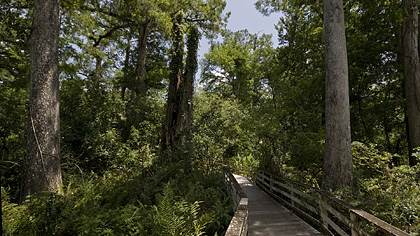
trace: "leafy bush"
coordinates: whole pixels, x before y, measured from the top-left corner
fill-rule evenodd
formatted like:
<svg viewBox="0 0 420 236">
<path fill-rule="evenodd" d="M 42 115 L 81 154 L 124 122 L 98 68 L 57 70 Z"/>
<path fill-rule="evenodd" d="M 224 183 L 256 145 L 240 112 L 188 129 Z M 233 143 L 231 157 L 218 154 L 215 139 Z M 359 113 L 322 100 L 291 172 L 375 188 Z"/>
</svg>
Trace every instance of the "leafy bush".
<svg viewBox="0 0 420 236">
<path fill-rule="evenodd" d="M 252 134 L 247 129 L 246 119 L 248 115 L 247 110 L 236 99 L 232 98 L 221 99 L 221 96 L 213 93 L 209 93 L 201 92 L 196 97 L 194 128 L 192 135 L 193 137 L 191 141 L 196 159 L 194 161 L 200 164 L 202 169 L 206 168 L 211 169 L 219 164 L 229 162 L 237 156 L 245 156 L 252 152 L 255 147 Z"/>
<path fill-rule="evenodd" d="M 238 155 L 235 159 L 234 161 L 235 161 L 233 165 L 234 171 L 236 173 L 240 173 L 245 175 L 248 176 L 252 173 L 249 172 L 253 169 L 257 169 L 259 165 L 259 160 L 258 160 L 251 155 L 246 156 L 242 157 Z"/>
<path fill-rule="evenodd" d="M 338 193 L 339 197 L 365 210 L 391 224 L 415 235 L 417 235 L 420 229 L 420 165 L 410 167 L 409 165 L 393 166 L 393 157 L 390 153 L 378 151 L 374 145 L 367 145 L 357 142 L 353 142 L 353 158 L 356 180 L 357 190 L 355 194 L 346 194 L 345 191 Z"/>
<path fill-rule="evenodd" d="M 29 200 L 23 205 L 12 204 L 8 195 L 9 190 L 2 188 L 3 234 L 8 235 L 182 235 L 223 234 L 231 218 L 231 205 L 226 189 L 222 172 L 215 172 L 210 175 L 205 175 L 199 172 L 188 175 L 179 171 L 181 165 L 174 164 L 166 166 L 150 166 L 141 173 L 135 174 L 129 171 L 108 171 L 101 176 L 95 173 L 73 176 L 68 176 L 64 194 L 50 193 L 43 193 L 40 197 Z"/>
</svg>

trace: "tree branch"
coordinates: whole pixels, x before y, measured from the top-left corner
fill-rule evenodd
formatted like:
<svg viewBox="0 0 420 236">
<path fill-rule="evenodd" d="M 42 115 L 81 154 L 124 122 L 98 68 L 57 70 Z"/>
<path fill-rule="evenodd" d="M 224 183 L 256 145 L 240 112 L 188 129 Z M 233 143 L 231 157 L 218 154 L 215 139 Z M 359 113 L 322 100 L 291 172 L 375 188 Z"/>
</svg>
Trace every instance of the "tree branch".
<svg viewBox="0 0 420 236">
<path fill-rule="evenodd" d="M 94 45 L 92 46 L 96 47 L 99 46 L 101 40 L 105 38 L 109 37 L 117 30 L 128 27 L 132 24 L 129 23 L 125 23 L 127 24 L 119 25 L 115 26 L 110 29 L 109 31 L 104 34 L 99 36 L 97 39 L 92 36 L 89 37 L 90 40 L 91 38 L 94 42 Z"/>
</svg>

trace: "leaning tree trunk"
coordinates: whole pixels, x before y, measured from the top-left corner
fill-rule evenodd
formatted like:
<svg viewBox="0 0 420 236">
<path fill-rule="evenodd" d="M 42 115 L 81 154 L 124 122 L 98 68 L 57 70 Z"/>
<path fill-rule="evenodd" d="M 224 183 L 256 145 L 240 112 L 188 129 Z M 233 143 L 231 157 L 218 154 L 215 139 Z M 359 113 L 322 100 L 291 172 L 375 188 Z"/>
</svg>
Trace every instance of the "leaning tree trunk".
<svg viewBox="0 0 420 236">
<path fill-rule="evenodd" d="M 53 191 L 59 188 L 62 182 L 59 151 L 60 147 L 59 112 L 59 81 L 58 58 L 59 14 L 59 0 L 36 0 L 34 4 L 34 16 L 32 28 L 32 34 L 29 42 L 31 63 L 31 80 L 29 104 L 29 120 L 28 125 L 27 156 L 25 164 L 26 169 L 24 187 L 24 196 L 35 195 L 42 191 Z"/>
<path fill-rule="evenodd" d="M 407 134 L 409 146 L 409 152 L 410 156 L 409 161 L 409 165 L 414 165 L 419 162 L 412 156 L 413 148 L 420 147 L 420 67 L 418 45 L 418 0 L 406 0 L 405 4 L 407 11 L 407 15 L 403 25 L 402 45 L 403 55 L 404 81 L 406 101 L 407 113 L 408 132 Z"/>
<path fill-rule="evenodd" d="M 326 58 L 326 82 L 325 86 L 326 94 L 326 108 L 325 112 L 326 122 L 325 151 L 323 170 L 323 188 L 328 189 L 335 189 L 341 186 L 353 186 L 352 160 L 351 147 L 350 113 L 349 104 L 349 94 L 348 71 L 345 31 L 343 4 L 343 0 L 324 0 L 324 16 L 325 36 Z"/>
</svg>

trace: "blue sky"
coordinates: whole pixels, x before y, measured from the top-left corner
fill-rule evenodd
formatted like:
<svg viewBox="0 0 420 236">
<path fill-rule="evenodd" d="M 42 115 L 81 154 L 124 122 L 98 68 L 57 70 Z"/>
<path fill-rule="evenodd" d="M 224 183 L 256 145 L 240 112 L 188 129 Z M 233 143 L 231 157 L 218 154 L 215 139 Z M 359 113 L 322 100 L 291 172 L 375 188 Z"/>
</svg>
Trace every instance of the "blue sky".
<svg viewBox="0 0 420 236">
<path fill-rule="evenodd" d="M 275 42 L 278 43 L 276 35 L 277 33 L 274 26 L 277 23 L 280 16 L 280 13 L 273 14 L 268 17 L 263 16 L 261 13 L 256 10 L 254 4 L 257 0 L 227 0 L 226 12 L 230 11 L 231 13 L 227 27 L 232 30 L 235 31 L 246 29 L 251 33 L 269 34 L 273 34 Z"/>
<path fill-rule="evenodd" d="M 225 12 L 231 12 L 231 16 L 228 20 L 227 28 L 236 31 L 246 29 L 251 33 L 268 34 L 273 34 L 273 39 L 274 47 L 278 45 L 277 32 L 275 29 L 275 23 L 276 25 L 280 16 L 280 13 L 271 14 L 269 17 L 266 17 L 256 10 L 254 4 L 258 0 L 226 0 L 227 4 Z M 199 51 L 200 59 L 203 58 L 204 53 L 207 53 L 209 46 L 208 41 L 202 38 Z"/>
</svg>

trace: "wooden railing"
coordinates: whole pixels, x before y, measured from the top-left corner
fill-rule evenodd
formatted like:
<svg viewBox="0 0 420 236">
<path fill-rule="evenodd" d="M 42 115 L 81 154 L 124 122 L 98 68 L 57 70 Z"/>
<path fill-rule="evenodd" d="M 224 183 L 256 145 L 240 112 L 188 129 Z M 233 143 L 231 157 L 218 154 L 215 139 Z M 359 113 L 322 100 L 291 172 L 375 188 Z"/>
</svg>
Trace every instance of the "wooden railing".
<svg viewBox="0 0 420 236">
<path fill-rule="evenodd" d="M 226 171 L 225 174 L 227 183 L 230 188 L 233 201 L 233 205 L 234 215 L 230 223 L 225 236 L 246 236 L 248 232 L 248 198 L 230 171 Z"/>
<path fill-rule="evenodd" d="M 256 184 L 269 194 L 302 218 L 308 220 L 326 235 L 356 236 L 363 235 L 386 235 L 409 236 L 409 234 L 385 222 L 362 210 L 358 209 L 351 205 L 335 197 L 323 190 L 314 188 L 298 182 L 277 176 L 271 174 L 263 171 L 257 171 L 255 178 Z"/>
</svg>

